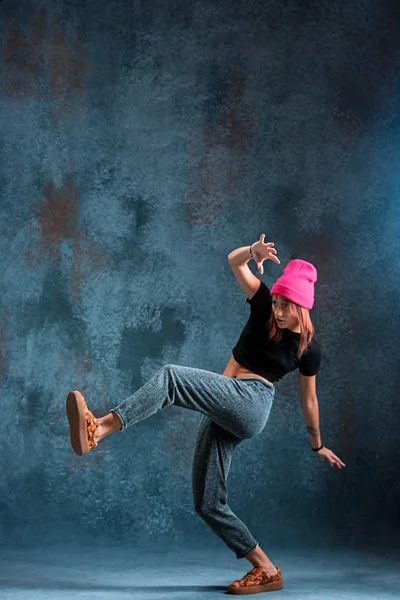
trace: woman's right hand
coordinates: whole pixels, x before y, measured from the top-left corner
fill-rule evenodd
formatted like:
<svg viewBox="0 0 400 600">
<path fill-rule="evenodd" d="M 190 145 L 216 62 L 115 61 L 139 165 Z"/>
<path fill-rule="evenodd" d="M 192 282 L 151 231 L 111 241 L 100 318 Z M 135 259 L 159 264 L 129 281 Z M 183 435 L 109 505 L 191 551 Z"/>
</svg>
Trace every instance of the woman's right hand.
<svg viewBox="0 0 400 600">
<path fill-rule="evenodd" d="M 276 255 L 277 251 L 274 249 L 274 242 L 264 243 L 265 236 L 263 233 L 258 241 L 251 246 L 253 257 L 257 265 L 258 271 L 261 274 L 263 274 L 263 260 L 273 260 L 276 264 L 280 264 L 280 262 Z"/>
</svg>

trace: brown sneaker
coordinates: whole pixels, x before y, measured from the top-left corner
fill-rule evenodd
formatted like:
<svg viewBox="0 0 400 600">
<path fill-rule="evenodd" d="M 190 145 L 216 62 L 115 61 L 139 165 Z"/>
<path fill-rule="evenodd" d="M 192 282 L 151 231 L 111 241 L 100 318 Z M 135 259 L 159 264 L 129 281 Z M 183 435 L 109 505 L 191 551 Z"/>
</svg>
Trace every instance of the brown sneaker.
<svg viewBox="0 0 400 600">
<path fill-rule="evenodd" d="M 94 415 L 89 411 L 83 396 L 80 392 L 75 391 L 68 394 L 66 401 L 66 410 L 68 421 L 69 421 L 71 445 L 76 454 L 83 455 L 87 453 L 98 445 L 95 439 L 95 434 L 98 426 L 98 422 Z"/>
<path fill-rule="evenodd" d="M 261 567 L 255 567 L 241 579 L 233 582 L 227 589 L 227 593 L 241 595 L 281 590 L 283 587 L 283 582 L 280 569 L 277 567 L 277 573 L 272 576 L 268 575 Z"/>
</svg>

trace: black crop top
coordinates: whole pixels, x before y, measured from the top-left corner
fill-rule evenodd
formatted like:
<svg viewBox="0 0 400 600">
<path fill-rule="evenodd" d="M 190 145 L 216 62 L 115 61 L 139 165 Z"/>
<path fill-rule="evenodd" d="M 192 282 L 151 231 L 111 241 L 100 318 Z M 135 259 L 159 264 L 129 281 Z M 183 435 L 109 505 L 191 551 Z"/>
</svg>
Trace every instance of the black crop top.
<svg viewBox="0 0 400 600">
<path fill-rule="evenodd" d="M 282 338 L 280 342 L 273 341 L 269 339 L 268 323 L 272 309 L 272 299 L 268 288 L 262 281 L 258 290 L 251 300 L 245 299 L 250 305 L 250 316 L 233 351 L 233 357 L 241 365 L 247 369 L 265 378 L 272 383 L 276 382 L 288 373 L 298 368 L 302 375 L 311 376 L 317 373 L 320 365 L 321 357 L 320 347 L 317 341 L 313 338 L 309 346 L 300 359 L 297 356 L 300 334 L 287 329 L 282 329 Z"/>
</svg>

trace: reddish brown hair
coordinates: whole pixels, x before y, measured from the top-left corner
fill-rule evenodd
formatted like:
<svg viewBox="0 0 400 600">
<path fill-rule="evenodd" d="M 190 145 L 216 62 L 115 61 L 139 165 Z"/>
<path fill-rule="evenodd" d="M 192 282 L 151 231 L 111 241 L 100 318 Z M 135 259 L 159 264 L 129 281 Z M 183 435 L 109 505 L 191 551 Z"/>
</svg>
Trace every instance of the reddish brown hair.
<svg viewBox="0 0 400 600">
<path fill-rule="evenodd" d="M 312 340 L 314 333 L 314 328 L 310 316 L 309 310 L 302 307 L 286 299 L 285 300 L 288 305 L 290 315 L 297 317 L 300 329 L 300 339 L 298 353 L 298 357 L 300 358 L 306 350 Z M 273 311 L 271 311 L 271 316 L 269 321 L 270 339 L 276 341 L 280 341 L 282 337 L 282 330 L 278 326 Z M 278 296 L 274 294 L 271 299 L 275 300 Z"/>
</svg>

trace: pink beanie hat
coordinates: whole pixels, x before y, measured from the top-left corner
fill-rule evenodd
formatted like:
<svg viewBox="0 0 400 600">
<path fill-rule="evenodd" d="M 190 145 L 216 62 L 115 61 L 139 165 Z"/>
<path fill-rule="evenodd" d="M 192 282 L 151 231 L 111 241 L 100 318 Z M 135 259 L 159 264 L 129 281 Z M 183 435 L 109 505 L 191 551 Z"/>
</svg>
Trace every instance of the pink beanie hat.
<svg viewBox="0 0 400 600">
<path fill-rule="evenodd" d="M 276 281 L 271 290 L 271 295 L 276 294 L 282 296 L 298 305 L 307 309 L 312 309 L 314 302 L 314 284 L 317 280 L 317 269 L 310 263 L 300 259 L 294 259 L 288 263 L 282 276 Z"/>
</svg>

